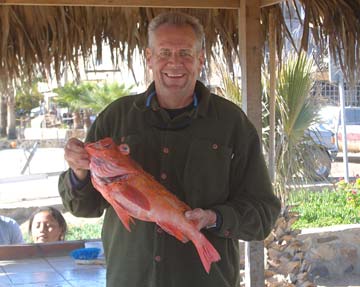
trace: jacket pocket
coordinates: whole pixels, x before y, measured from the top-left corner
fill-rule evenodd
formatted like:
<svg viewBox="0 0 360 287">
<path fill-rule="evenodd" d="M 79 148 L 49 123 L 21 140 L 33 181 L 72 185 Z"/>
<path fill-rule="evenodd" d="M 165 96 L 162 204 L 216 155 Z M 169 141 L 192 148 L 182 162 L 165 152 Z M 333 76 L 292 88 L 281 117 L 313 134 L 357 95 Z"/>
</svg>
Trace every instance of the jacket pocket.
<svg viewBox="0 0 360 287">
<path fill-rule="evenodd" d="M 192 208 L 199 207 L 207 207 L 224 202 L 227 198 L 229 194 L 229 183 L 232 152 L 231 148 L 218 143 L 207 140 L 194 140 L 190 146 L 185 166 L 184 177 L 184 183 L 186 200 Z"/>
</svg>

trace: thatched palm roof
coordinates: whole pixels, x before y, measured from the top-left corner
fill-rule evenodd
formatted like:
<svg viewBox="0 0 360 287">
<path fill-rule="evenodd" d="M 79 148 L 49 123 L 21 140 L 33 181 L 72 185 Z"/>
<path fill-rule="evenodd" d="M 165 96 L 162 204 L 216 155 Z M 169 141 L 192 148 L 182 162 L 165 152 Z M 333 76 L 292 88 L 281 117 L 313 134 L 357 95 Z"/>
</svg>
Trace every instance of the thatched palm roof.
<svg viewBox="0 0 360 287">
<path fill-rule="evenodd" d="M 108 42 L 113 53 L 113 62 L 127 58 L 131 66 L 131 53 L 138 47 L 142 52 L 146 45 L 146 38 L 147 26 L 150 20 L 164 9 L 139 8 L 72 7 L 26 6 L 0 6 L 0 36 L 1 40 L 0 53 L 1 60 L 0 73 L 1 78 L 6 81 L 24 74 L 28 76 L 36 74 L 40 71 L 49 75 L 53 70 L 59 78 L 65 64 L 77 64 L 79 54 L 88 57 L 93 53 L 92 47 L 95 42 L 97 46 L 97 56 L 101 58 L 101 45 L 104 40 Z M 306 12 L 302 42 L 302 48 L 306 50 L 310 33 L 321 47 L 325 46 L 328 35 L 331 50 L 339 54 L 342 66 L 353 72 L 360 69 L 360 48 L 359 44 L 360 36 L 360 0 L 300 0 L 301 4 Z M 237 10 L 203 9 L 183 9 L 187 12 L 200 18 L 205 28 L 207 55 L 211 55 L 211 48 L 221 39 L 227 60 L 231 63 L 238 50 L 238 15 Z M 284 38 L 290 35 L 285 26 L 280 4 L 262 9 L 262 20 L 265 40 L 268 30 L 268 16 L 271 9 L 276 13 L 277 23 L 277 40 L 279 49 Z M 293 0 L 284 1 L 288 7 L 293 6 Z"/>
</svg>

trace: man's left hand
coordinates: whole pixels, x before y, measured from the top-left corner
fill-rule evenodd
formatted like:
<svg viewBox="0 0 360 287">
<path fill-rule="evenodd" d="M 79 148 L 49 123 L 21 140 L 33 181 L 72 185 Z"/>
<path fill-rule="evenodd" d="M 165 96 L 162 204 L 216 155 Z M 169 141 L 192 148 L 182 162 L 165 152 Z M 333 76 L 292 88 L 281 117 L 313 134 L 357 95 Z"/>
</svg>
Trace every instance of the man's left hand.
<svg viewBox="0 0 360 287">
<path fill-rule="evenodd" d="M 212 210 L 208 209 L 205 210 L 200 208 L 196 208 L 192 210 L 190 210 L 185 212 L 185 217 L 190 220 L 194 222 L 195 222 L 197 228 L 200 230 L 207 227 L 208 226 L 214 225 L 216 222 L 217 217 L 216 213 Z"/>
</svg>

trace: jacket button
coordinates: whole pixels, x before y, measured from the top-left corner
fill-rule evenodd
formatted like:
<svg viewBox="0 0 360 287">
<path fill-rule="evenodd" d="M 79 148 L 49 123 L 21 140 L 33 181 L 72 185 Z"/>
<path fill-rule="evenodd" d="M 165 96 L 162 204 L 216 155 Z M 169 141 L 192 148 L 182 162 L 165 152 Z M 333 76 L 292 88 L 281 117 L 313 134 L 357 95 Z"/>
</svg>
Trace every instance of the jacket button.
<svg viewBox="0 0 360 287">
<path fill-rule="evenodd" d="M 162 172 L 160 176 L 162 180 L 166 180 L 167 178 L 167 174 L 163 172 L 163 174 Z"/>
<path fill-rule="evenodd" d="M 212 143 L 212 149 L 217 150 L 218 148 L 218 144 L 214 143 L 213 145 Z"/>
<path fill-rule="evenodd" d="M 161 256 L 155 256 L 154 260 L 155 258 L 155 261 L 160 262 L 161 260 Z"/>
<path fill-rule="evenodd" d="M 224 236 L 227 237 L 230 235 L 230 232 L 227 230 L 224 231 Z"/>
<path fill-rule="evenodd" d="M 156 233 L 162 234 L 163 233 L 163 229 L 159 227 L 158 226 L 156 230 L 158 232 Z"/>
</svg>

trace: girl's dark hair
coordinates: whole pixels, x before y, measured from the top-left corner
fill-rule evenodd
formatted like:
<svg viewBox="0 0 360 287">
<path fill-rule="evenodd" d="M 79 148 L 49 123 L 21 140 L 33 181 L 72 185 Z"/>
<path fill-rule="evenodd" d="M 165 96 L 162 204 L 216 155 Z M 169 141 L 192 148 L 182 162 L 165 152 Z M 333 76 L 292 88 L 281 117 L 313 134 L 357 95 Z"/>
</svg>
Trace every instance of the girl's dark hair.
<svg viewBox="0 0 360 287">
<path fill-rule="evenodd" d="M 65 239 L 65 235 L 67 231 L 67 224 L 63 216 L 60 211 L 53 207 L 39 207 L 34 211 L 30 217 L 29 222 L 28 231 L 31 236 L 32 232 L 32 225 L 35 215 L 41 212 L 49 212 L 53 218 L 57 221 L 62 231 L 62 234 L 60 240 L 64 240 Z"/>
</svg>

